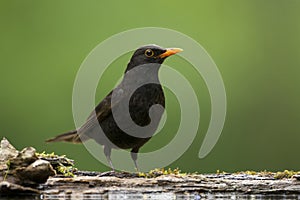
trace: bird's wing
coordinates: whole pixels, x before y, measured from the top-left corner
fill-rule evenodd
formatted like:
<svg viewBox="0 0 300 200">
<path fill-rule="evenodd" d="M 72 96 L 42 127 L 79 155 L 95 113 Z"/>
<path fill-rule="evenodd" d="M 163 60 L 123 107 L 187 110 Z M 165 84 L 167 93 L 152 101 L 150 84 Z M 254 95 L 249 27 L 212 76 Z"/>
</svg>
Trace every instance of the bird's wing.
<svg viewBox="0 0 300 200">
<path fill-rule="evenodd" d="M 126 95 L 124 91 L 124 90 L 119 87 L 118 87 L 112 91 L 96 106 L 94 110 L 89 116 L 86 121 L 79 130 L 79 134 L 84 134 L 94 127 L 99 125 L 99 122 L 103 121 L 106 117 L 110 115 L 112 111 L 112 107 L 116 106 L 125 96 Z M 114 95 L 118 95 L 116 96 L 114 96 L 114 100 L 112 104 L 112 95 L 114 91 Z"/>
<path fill-rule="evenodd" d="M 92 113 L 91 113 L 87 119 L 87 121 L 88 121 L 96 117 L 98 121 L 102 121 L 107 115 L 111 113 L 111 104 L 112 92 L 110 92 L 95 108 Z"/>
</svg>

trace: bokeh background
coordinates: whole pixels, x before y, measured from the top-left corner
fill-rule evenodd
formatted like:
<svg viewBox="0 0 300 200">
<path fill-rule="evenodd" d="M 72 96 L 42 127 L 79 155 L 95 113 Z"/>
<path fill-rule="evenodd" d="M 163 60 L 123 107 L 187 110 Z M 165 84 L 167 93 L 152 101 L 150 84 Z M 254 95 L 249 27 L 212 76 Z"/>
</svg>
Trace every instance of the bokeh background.
<svg viewBox="0 0 300 200">
<path fill-rule="evenodd" d="M 214 172 L 218 169 L 227 171 L 254 170 L 276 170 L 290 169 L 299 170 L 300 112 L 300 0 L 252 0 L 170 1 L 76 1 L 72 0 L 62 1 L 34 1 L 0 0 L 0 137 L 6 136 L 18 149 L 28 146 L 33 146 L 39 151 L 54 152 L 65 155 L 76 160 L 76 165 L 79 169 L 90 170 L 109 170 L 88 153 L 84 146 L 63 143 L 45 144 L 44 140 L 57 134 L 74 128 L 72 113 L 72 89 L 76 74 L 81 64 L 89 52 L 99 43 L 112 35 L 132 28 L 154 26 L 174 29 L 192 37 L 206 49 L 218 66 L 226 87 L 228 104 L 226 122 L 221 136 L 217 144 L 208 156 L 200 160 L 197 156 L 210 119 L 210 101 L 208 92 L 201 76 L 195 76 L 194 72 L 184 60 L 176 56 L 165 63 L 173 66 L 189 79 L 198 95 L 201 112 L 200 128 L 197 137 L 187 152 L 169 167 L 178 167 L 184 171 Z M 167 90 L 168 118 L 165 128 L 141 150 L 145 152 L 158 148 L 170 141 L 176 132 L 180 111 L 175 96 Z M 95 103 L 99 102 L 113 87 L 122 74 L 130 54 L 122 56 L 111 65 L 99 83 Z"/>
</svg>

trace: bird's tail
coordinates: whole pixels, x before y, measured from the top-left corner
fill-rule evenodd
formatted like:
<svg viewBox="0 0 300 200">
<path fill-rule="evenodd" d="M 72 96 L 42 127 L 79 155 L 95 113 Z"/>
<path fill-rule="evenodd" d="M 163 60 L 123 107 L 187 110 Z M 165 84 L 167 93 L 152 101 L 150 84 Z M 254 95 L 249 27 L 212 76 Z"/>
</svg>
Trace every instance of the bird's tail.
<svg viewBox="0 0 300 200">
<path fill-rule="evenodd" d="M 87 139 L 80 138 L 77 132 L 77 130 L 74 130 L 67 132 L 56 136 L 56 137 L 46 140 L 46 142 L 58 142 L 62 141 L 76 143 L 82 143 L 82 139 L 84 141 Z"/>
</svg>

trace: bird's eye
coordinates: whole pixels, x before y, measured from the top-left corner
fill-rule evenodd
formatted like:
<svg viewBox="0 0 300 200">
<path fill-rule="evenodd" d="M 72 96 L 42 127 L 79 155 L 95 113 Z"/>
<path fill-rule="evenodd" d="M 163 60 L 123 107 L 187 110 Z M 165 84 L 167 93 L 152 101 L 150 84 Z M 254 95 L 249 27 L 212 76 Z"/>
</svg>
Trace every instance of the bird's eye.
<svg viewBox="0 0 300 200">
<path fill-rule="evenodd" d="M 154 54 L 154 53 L 151 49 L 147 49 L 144 54 L 148 57 L 152 57 Z"/>
</svg>

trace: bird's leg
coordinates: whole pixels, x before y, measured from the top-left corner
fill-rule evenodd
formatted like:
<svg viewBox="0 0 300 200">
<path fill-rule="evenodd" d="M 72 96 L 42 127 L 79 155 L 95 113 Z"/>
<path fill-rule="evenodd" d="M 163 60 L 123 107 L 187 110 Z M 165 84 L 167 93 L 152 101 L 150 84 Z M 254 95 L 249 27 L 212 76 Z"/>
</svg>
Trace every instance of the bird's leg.
<svg viewBox="0 0 300 200">
<path fill-rule="evenodd" d="M 104 146 L 104 153 L 111 168 L 114 173 L 115 171 L 110 157 L 111 155 L 111 148 L 108 146 Z"/>
<path fill-rule="evenodd" d="M 139 149 L 140 148 L 133 148 L 131 151 L 131 157 L 134 163 L 136 171 L 139 172 L 139 169 L 137 163 L 137 156 Z"/>
</svg>

